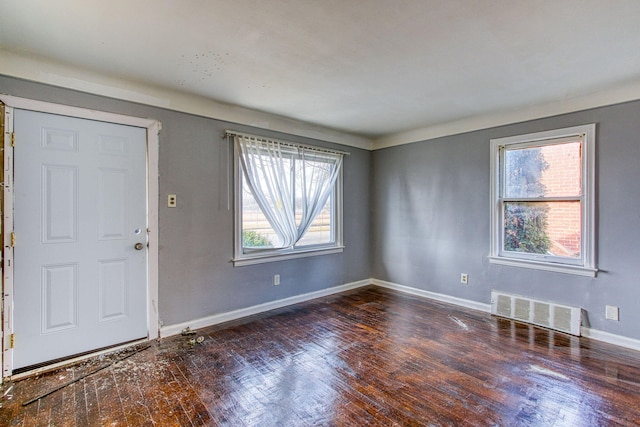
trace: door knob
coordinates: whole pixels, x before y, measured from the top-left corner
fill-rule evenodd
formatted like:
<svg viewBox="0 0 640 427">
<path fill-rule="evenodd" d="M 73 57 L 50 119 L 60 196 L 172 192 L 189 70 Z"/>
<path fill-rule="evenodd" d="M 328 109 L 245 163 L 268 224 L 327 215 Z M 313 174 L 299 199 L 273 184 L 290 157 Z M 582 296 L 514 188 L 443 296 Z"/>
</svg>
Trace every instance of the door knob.
<svg viewBox="0 0 640 427">
<path fill-rule="evenodd" d="M 138 242 L 138 243 L 135 244 L 134 248 L 137 250 L 142 250 L 144 247 L 143 243 Z"/>
</svg>

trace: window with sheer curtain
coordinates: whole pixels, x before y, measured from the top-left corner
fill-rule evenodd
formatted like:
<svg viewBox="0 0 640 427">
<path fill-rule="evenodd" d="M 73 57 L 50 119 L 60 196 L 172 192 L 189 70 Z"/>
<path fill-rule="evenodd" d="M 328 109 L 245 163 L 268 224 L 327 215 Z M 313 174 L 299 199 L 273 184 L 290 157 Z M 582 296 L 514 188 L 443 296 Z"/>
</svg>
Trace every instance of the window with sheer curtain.
<svg viewBox="0 0 640 427">
<path fill-rule="evenodd" d="M 234 265 L 244 265 L 286 258 L 291 258 L 337 252 L 342 250 L 341 200 L 343 152 L 242 134 L 233 134 L 235 161 L 235 238 Z"/>
</svg>

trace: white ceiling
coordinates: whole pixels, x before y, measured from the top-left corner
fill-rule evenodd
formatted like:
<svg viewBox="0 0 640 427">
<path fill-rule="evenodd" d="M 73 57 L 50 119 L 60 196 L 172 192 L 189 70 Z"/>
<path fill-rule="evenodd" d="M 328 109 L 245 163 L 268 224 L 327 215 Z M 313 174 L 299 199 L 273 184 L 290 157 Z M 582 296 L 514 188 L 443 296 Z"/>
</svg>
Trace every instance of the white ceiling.
<svg viewBox="0 0 640 427">
<path fill-rule="evenodd" d="M 375 140 L 396 133 L 431 127 L 471 118 L 528 109 L 628 87 L 640 83 L 640 0 L 145 0 L 0 0 L 0 51 L 45 60 L 119 79 L 196 95 L 329 128 Z"/>
</svg>

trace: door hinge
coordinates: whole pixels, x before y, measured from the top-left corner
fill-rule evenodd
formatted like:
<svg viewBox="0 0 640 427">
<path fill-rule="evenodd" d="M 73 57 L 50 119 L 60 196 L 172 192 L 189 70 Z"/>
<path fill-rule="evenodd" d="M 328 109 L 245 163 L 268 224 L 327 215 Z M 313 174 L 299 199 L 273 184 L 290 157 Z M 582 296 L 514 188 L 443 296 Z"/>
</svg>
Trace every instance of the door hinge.
<svg viewBox="0 0 640 427">
<path fill-rule="evenodd" d="M 15 334 L 11 334 L 9 339 L 10 343 L 9 344 L 9 348 L 13 349 L 15 344 Z"/>
<path fill-rule="evenodd" d="M 15 232 L 11 232 L 11 247 L 15 247 Z"/>
<path fill-rule="evenodd" d="M 11 135 L 11 146 L 14 147 L 15 147 L 15 132 L 12 132 Z"/>
</svg>

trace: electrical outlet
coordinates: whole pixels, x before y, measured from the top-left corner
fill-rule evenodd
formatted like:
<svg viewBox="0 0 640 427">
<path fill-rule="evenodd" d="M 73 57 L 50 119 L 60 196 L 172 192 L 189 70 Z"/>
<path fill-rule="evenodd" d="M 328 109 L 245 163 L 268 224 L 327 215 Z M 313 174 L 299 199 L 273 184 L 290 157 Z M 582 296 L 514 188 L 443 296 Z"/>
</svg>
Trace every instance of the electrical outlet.
<svg viewBox="0 0 640 427">
<path fill-rule="evenodd" d="M 606 305 L 606 312 L 605 310 L 606 319 L 609 320 L 619 321 L 619 307 L 615 306 Z"/>
<path fill-rule="evenodd" d="M 463 284 L 468 284 L 468 274 L 466 273 L 461 273 L 460 278 L 460 283 Z"/>
<path fill-rule="evenodd" d="M 277 274 L 273 276 L 273 285 L 276 286 L 280 285 L 280 276 L 281 275 Z"/>
<path fill-rule="evenodd" d="M 173 208 L 177 207 L 177 196 L 174 194 L 169 194 L 167 198 L 167 205 L 169 208 Z"/>
</svg>

